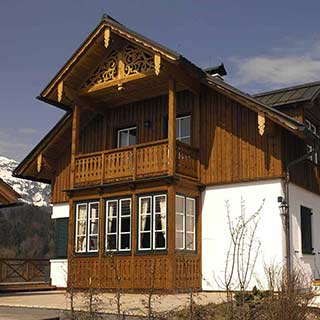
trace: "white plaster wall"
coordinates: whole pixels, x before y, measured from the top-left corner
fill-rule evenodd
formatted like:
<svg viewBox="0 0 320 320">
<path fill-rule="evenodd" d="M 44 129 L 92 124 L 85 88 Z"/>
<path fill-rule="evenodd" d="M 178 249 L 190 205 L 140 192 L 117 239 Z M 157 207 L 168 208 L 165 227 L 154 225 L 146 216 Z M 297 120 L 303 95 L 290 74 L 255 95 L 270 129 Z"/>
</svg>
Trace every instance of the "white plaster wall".
<svg viewBox="0 0 320 320">
<path fill-rule="evenodd" d="M 68 286 L 67 285 L 67 259 L 51 259 L 50 262 L 50 276 L 52 285 L 63 288 Z M 53 219 L 64 218 L 69 218 L 69 204 L 67 203 L 62 203 L 58 204 L 53 204 L 52 209 L 52 213 L 51 218 Z"/>
<path fill-rule="evenodd" d="M 68 267 L 67 259 L 51 259 L 50 262 L 50 272 L 51 284 L 59 288 L 63 288 L 67 287 L 67 265 Z"/>
<path fill-rule="evenodd" d="M 67 203 L 61 203 L 59 204 L 53 204 L 52 207 L 52 213 L 51 217 L 52 219 L 63 218 L 68 218 L 69 216 L 69 204 Z"/>
<path fill-rule="evenodd" d="M 302 188 L 290 182 L 289 189 L 289 202 L 291 221 L 291 236 L 292 246 L 291 246 L 293 258 L 293 263 L 301 269 L 310 280 L 315 279 L 320 279 L 320 272 L 319 274 L 320 265 L 320 196 Z M 314 249 L 314 255 L 302 254 L 301 227 L 300 207 L 304 206 L 311 209 L 313 213 L 312 218 L 312 241 Z"/>
<path fill-rule="evenodd" d="M 226 206 L 224 201 L 229 200 L 231 215 L 234 218 L 240 216 L 241 210 L 241 197 L 245 201 L 246 213 L 248 217 L 259 209 L 264 198 L 265 202 L 260 214 L 260 220 L 256 234 L 257 240 L 261 240 L 261 247 L 256 265 L 255 272 L 249 287 L 250 289 L 260 281 L 266 286 L 265 277 L 264 266 L 273 264 L 278 265 L 283 263 L 283 229 L 279 210 L 278 197 L 283 195 L 282 183 L 280 179 L 216 186 L 212 187 L 207 187 L 202 196 L 203 205 L 202 214 L 202 267 L 203 279 L 202 286 L 203 290 L 224 290 L 217 282 L 224 278 L 224 271 L 226 264 L 227 254 L 230 242 L 230 233 L 228 227 Z"/>
</svg>

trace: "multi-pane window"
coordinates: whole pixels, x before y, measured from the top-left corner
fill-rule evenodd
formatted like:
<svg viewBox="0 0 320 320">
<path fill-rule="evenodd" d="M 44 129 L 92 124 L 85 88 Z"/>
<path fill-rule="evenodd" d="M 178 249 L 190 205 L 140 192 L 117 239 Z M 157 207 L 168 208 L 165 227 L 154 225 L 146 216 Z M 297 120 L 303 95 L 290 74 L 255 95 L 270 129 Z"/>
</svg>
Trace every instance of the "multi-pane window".
<svg viewBox="0 0 320 320">
<path fill-rule="evenodd" d="M 317 129 L 315 125 L 310 121 L 305 119 L 306 127 L 315 134 L 317 134 Z M 312 155 L 309 159 L 315 163 L 318 164 L 318 153 L 317 152 Z M 306 150 L 308 153 L 313 151 L 314 149 L 311 145 L 307 145 L 306 148 Z"/>
<path fill-rule="evenodd" d="M 142 251 L 147 250 L 162 250 L 166 249 L 167 245 L 167 197 L 164 193 L 160 195 L 156 195 L 144 196 L 139 197 L 138 220 L 138 249 Z"/>
<path fill-rule="evenodd" d="M 94 252 L 98 252 L 99 240 L 99 202 L 89 202 L 87 203 L 78 203 L 76 206 L 76 219 L 75 242 L 75 252 L 79 253 Z"/>
<path fill-rule="evenodd" d="M 118 130 L 117 135 L 117 147 L 125 147 L 130 146 L 136 144 L 136 134 L 137 132 L 136 127 L 129 127 L 131 128 L 127 128 Z"/>
<path fill-rule="evenodd" d="M 188 116 L 178 117 L 176 120 L 176 139 L 182 142 L 189 144 L 191 144 L 191 117 L 189 114 Z"/>
<path fill-rule="evenodd" d="M 176 195 L 176 229 L 175 227 L 176 235 L 176 249 L 181 250 L 196 250 L 196 200 L 193 198 L 187 197 L 180 195 Z"/>
<path fill-rule="evenodd" d="M 302 252 L 310 255 L 313 251 L 312 240 L 312 210 L 303 206 L 301 206 L 301 232 Z"/>
<path fill-rule="evenodd" d="M 131 214 L 132 210 L 131 205 L 131 198 L 125 198 L 121 199 L 114 199 L 106 201 L 106 251 L 131 251 Z"/>
</svg>

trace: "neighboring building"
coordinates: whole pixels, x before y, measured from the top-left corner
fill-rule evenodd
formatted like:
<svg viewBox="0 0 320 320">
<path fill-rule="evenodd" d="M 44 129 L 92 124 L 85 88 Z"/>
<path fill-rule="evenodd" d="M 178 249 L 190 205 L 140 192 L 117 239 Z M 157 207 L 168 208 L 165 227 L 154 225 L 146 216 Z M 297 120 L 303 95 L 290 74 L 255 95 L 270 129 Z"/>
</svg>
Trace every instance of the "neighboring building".
<svg viewBox="0 0 320 320">
<path fill-rule="evenodd" d="M 257 234 L 261 242 L 261 251 L 256 270 L 262 270 L 265 261 L 283 262 L 285 256 L 283 231 L 277 198 L 284 195 L 284 177 L 287 164 L 319 144 L 319 137 L 303 118 L 294 118 L 230 86 L 220 78 L 225 72 L 223 65 L 211 70 L 202 70 L 182 56 L 128 29 L 113 19 L 106 16 L 39 96 L 40 100 L 64 110 L 66 114 L 15 170 L 15 176 L 51 183 L 53 211 L 52 218 L 57 220 L 59 257 L 52 261 L 52 284 L 60 286 L 65 285 L 66 266 L 68 261 L 68 284 L 78 288 L 87 288 L 91 282 L 94 287 L 108 289 L 117 288 L 116 273 L 120 280 L 120 288 L 131 290 L 145 289 L 151 287 L 153 276 L 156 289 L 179 290 L 190 288 L 208 290 L 219 289 L 215 280 L 222 275 L 229 242 L 225 200 L 230 200 L 233 215 L 237 215 L 243 197 L 248 212 L 256 211 L 266 197 Z M 290 190 L 296 194 L 289 199 L 308 209 L 301 209 L 304 215 L 309 209 L 320 215 L 317 203 L 320 191 L 318 167 L 314 161 L 306 161 L 292 168 Z M 300 221 L 293 225 L 293 234 L 297 234 Z M 310 197 L 310 202 L 301 201 L 305 193 Z"/>
<path fill-rule="evenodd" d="M 0 178 L 0 209 L 6 207 L 17 205 L 18 200 L 20 197 L 20 195 L 15 191 L 6 183 Z"/>
</svg>

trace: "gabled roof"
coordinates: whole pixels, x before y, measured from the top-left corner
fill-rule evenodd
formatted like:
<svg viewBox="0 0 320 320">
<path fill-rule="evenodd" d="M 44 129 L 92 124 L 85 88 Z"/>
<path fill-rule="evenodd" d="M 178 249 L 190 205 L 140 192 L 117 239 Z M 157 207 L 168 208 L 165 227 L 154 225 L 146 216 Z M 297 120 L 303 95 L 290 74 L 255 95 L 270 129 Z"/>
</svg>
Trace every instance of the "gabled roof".
<svg viewBox="0 0 320 320">
<path fill-rule="evenodd" d="M 285 88 L 266 92 L 260 93 L 253 95 L 253 97 L 267 105 L 275 107 L 290 104 L 301 102 L 312 101 L 317 98 L 320 92 L 320 82 L 311 82 L 313 83 L 308 83 L 300 85 Z"/>
<path fill-rule="evenodd" d="M 21 196 L 10 186 L 3 180 L 0 177 L 0 205 L 5 204 L 13 203 L 17 201 Z"/>
<path fill-rule="evenodd" d="M 64 79 L 81 58 L 88 52 L 90 46 L 94 46 L 98 37 L 102 40 L 104 30 L 108 28 L 113 32 L 129 41 L 134 42 L 151 50 L 158 53 L 170 62 L 180 65 L 192 79 L 225 95 L 257 113 L 262 114 L 286 129 L 289 130 L 301 138 L 311 140 L 316 143 L 319 143 L 319 137 L 314 134 L 306 128 L 304 124 L 299 122 L 283 113 L 273 108 L 265 101 L 270 93 L 261 94 L 256 96 L 252 96 L 241 91 L 233 87 L 217 77 L 211 75 L 211 73 L 224 73 L 225 71 L 223 64 L 219 66 L 203 70 L 184 57 L 180 54 L 165 47 L 129 29 L 121 24 L 110 16 L 103 16 L 103 19 L 95 29 L 81 45 L 42 92 L 38 98 L 45 102 L 71 112 L 70 106 L 62 104 L 50 98 L 50 92 L 55 90 L 60 81 Z M 39 154 L 46 152 L 57 137 L 63 132 L 67 132 L 65 128 L 70 127 L 71 117 L 68 112 L 57 124 L 29 154 L 19 165 L 14 172 L 14 176 L 38 181 L 49 182 L 51 178 L 39 175 L 36 170 L 36 159 Z M 279 90 L 271 94 L 283 94 L 283 90 Z M 316 93 L 316 88 L 309 94 L 313 97 Z"/>
</svg>

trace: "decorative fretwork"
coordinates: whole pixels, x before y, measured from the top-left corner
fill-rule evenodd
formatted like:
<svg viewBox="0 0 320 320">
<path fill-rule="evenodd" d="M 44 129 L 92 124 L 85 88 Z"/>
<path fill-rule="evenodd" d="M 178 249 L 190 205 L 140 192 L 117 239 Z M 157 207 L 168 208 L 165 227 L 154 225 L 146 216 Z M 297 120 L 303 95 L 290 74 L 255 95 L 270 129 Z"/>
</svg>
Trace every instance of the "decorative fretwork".
<svg viewBox="0 0 320 320">
<path fill-rule="evenodd" d="M 107 82 L 116 79 L 118 72 L 118 61 L 119 63 L 118 53 L 114 50 L 108 57 L 106 61 L 94 71 L 92 75 L 85 82 L 82 86 L 82 88 L 91 87 L 91 86 Z"/>
<path fill-rule="evenodd" d="M 120 80 L 138 74 L 144 74 L 150 71 L 154 70 L 155 74 L 159 76 L 161 63 L 161 58 L 159 54 L 154 55 L 130 44 L 123 47 L 123 49 L 118 52 L 114 50 L 112 52 L 104 63 L 96 69 L 88 79 L 84 83 L 81 88 L 82 89 L 109 82 L 116 79 Z M 104 45 L 107 45 L 106 40 L 108 43 L 108 36 L 106 36 Z M 107 29 L 105 33 L 108 33 Z"/>
<path fill-rule="evenodd" d="M 124 73 L 125 76 L 128 76 L 139 73 L 144 73 L 150 70 L 154 69 L 154 56 L 132 45 L 128 45 L 124 47 L 123 51 Z"/>
</svg>

